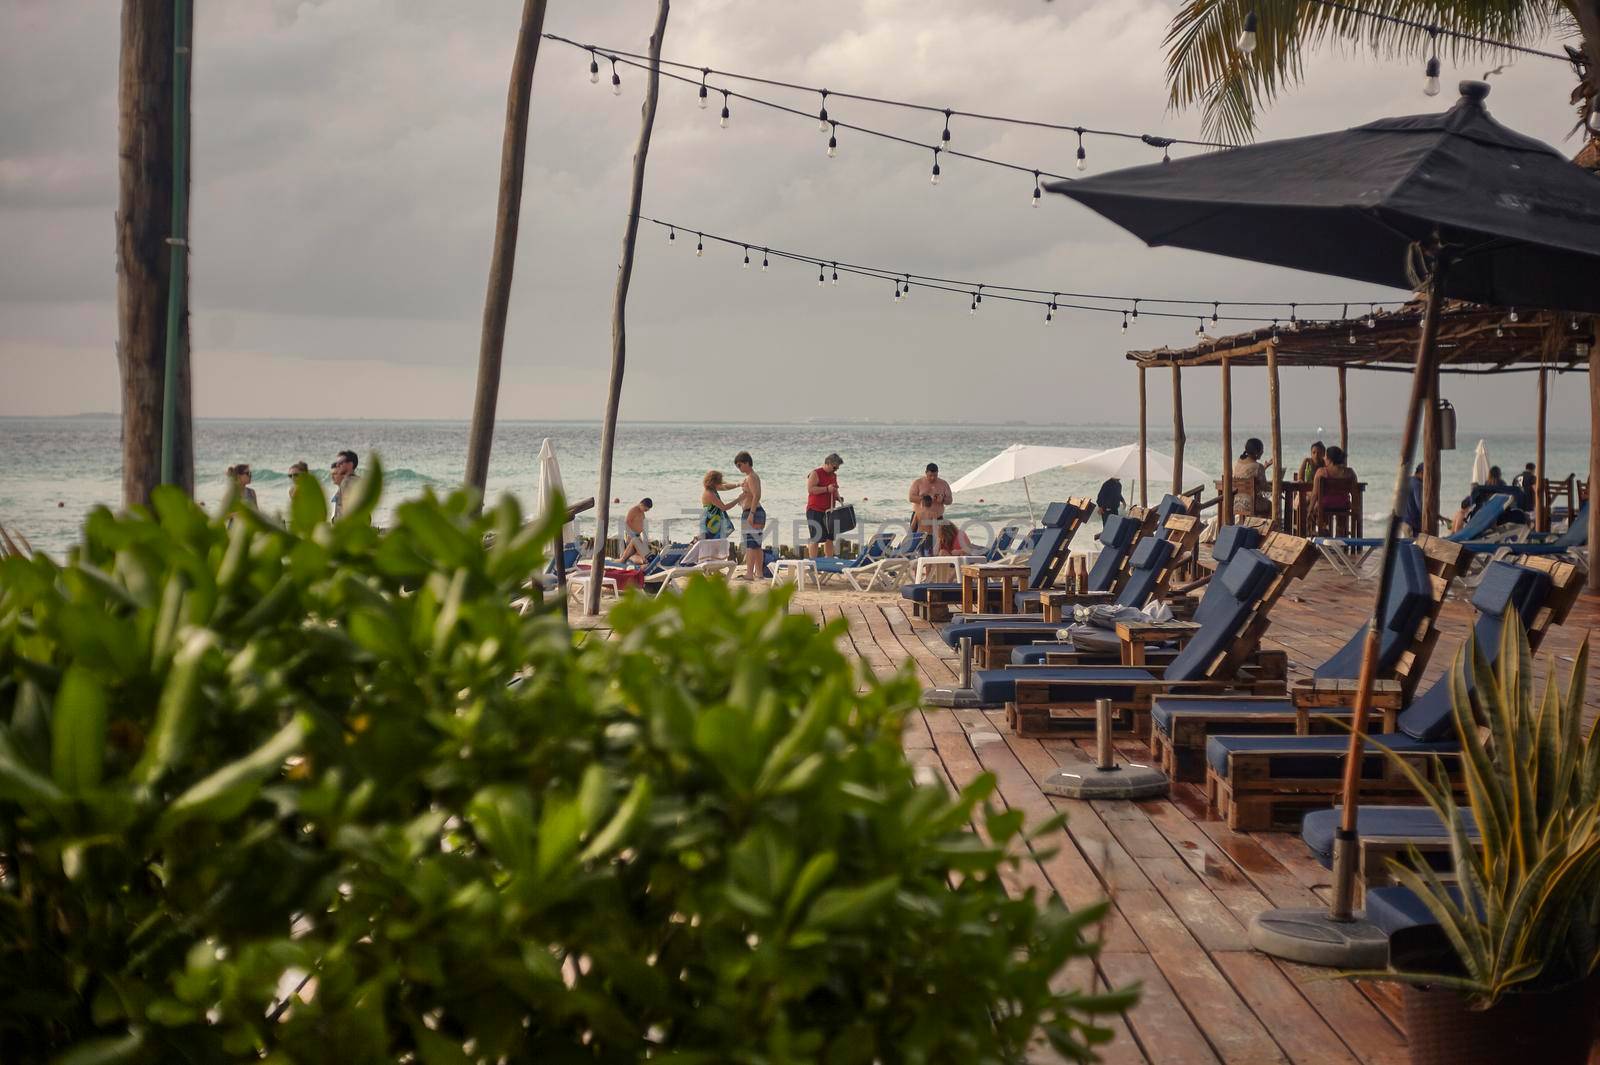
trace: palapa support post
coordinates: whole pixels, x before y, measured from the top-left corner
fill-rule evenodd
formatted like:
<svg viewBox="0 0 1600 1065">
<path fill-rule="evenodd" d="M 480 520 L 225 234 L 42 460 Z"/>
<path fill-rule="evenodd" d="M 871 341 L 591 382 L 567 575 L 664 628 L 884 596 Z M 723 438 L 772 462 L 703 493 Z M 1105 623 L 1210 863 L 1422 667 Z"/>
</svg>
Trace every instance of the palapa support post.
<svg viewBox="0 0 1600 1065">
<path fill-rule="evenodd" d="M 1148 507 L 1147 419 L 1146 368 L 1140 365 L 1138 373 L 1139 429 L 1139 490 L 1141 507 Z"/>
<path fill-rule="evenodd" d="M 1283 468 L 1277 353 L 1277 344 L 1273 342 L 1266 347 L 1270 426 L 1270 440 L 1272 456 L 1270 519 L 1274 529 L 1282 528 L 1281 519 Z"/>
<path fill-rule="evenodd" d="M 1352 713 L 1350 742 L 1344 767 L 1341 819 L 1335 841 L 1334 886 L 1328 909 L 1277 909 L 1260 912 L 1250 921 L 1249 936 L 1252 947 L 1270 955 L 1306 964 L 1370 970 L 1388 964 L 1388 939 L 1374 924 L 1355 916 L 1354 898 L 1358 847 L 1357 824 L 1364 739 L 1372 702 L 1381 630 L 1382 607 L 1392 583 L 1400 521 L 1424 404 L 1428 401 L 1436 363 L 1433 354 L 1439 327 L 1445 263 L 1433 256 L 1429 281 L 1390 513 L 1385 529 L 1381 564 Z M 1600 390 L 1592 391 L 1600 412 Z"/>
<path fill-rule="evenodd" d="M 1425 372 L 1427 389 L 1423 434 L 1423 454 L 1424 470 L 1422 486 L 1422 511 L 1423 531 L 1431 535 L 1438 535 L 1440 516 L 1440 501 L 1441 449 L 1439 399 L 1439 378 L 1436 359 L 1430 354 L 1428 367 Z"/>
<path fill-rule="evenodd" d="M 1546 429 L 1548 382 L 1548 369 L 1542 364 L 1537 375 L 1536 442 L 1534 486 L 1535 528 L 1541 532 L 1548 532 L 1550 528 L 1550 514 L 1545 486 L 1546 468 Z"/>
<path fill-rule="evenodd" d="M 1342 365 L 1337 368 L 1338 407 L 1340 446 L 1348 455 L 1349 449 L 1346 367 Z"/>
<path fill-rule="evenodd" d="M 1234 492 L 1232 471 L 1233 453 L 1232 435 L 1231 360 L 1225 356 L 1221 359 L 1221 413 L 1222 453 L 1221 490 L 1218 511 L 1218 526 L 1226 526 L 1232 522 L 1232 501 Z"/>
<path fill-rule="evenodd" d="M 1172 483 L 1172 494 L 1177 495 L 1182 493 L 1182 470 L 1186 437 L 1184 425 L 1180 366 L 1175 361 L 1172 366 L 1174 447 L 1173 454 Z"/>
<path fill-rule="evenodd" d="M 1169 781 L 1165 774 L 1154 767 L 1130 763 L 1119 766 L 1115 760 L 1113 744 L 1113 711 L 1111 699 L 1098 699 L 1095 704 L 1096 720 L 1096 752 L 1094 762 L 1081 767 L 1063 768 L 1052 772 L 1040 781 L 1041 790 L 1047 794 L 1077 799 L 1140 799 L 1165 795 L 1169 789 Z"/>
<path fill-rule="evenodd" d="M 972 687 L 972 669 L 973 641 L 970 636 L 964 636 L 959 639 L 959 648 L 961 657 L 960 678 L 960 686 L 955 688 L 935 688 L 924 690 L 922 698 L 924 703 L 929 706 L 944 708 L 975 708 L 980 705 L 977 696 Z"/>
<path fill-rule="evenodd" d="M 1589 458 L 1589 481 L 1591 494 L 1600 483 L 1595 477 L 1600 471 L 1600 343 L 1596 343 L 1600 338 L 1591 339 L 1588 368 L 1591 427 Z M 1588 512 L 1588 544 L 1600 544 L 1600 509 L 1591 507 Z M 1591 565 L 1587 571 L 1586 588 L 1589 592 L 1600 592 L 1600 565 Z M 1569 501 L 1569 508 L 1574 519 L 1580 506 L 1575 485 Z"/>
</svg>

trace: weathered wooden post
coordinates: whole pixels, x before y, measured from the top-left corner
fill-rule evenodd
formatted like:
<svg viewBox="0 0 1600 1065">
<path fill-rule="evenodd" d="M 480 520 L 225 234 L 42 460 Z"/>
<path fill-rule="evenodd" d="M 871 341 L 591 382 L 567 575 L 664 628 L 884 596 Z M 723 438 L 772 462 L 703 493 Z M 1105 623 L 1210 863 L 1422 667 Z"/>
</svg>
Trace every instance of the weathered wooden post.
<svg viewBox="0 0 1600 1065">
<path fill-rule="evenodd" d="M 1349 455 L 1349 435 L 1348 428 L 1346 367 L 1341 365 L 1337 369 L 1338 403 L 1339 429 L 1340 447 Z"/>
<path fill-rule="evenodd" d="M 1269 341 L 1266 350 L 1268 381 L 1270 432 L 1272 457 L 1270 518 L 1274 529 L 1282 528 L 1283 462 L 1279 391 L 1279 378 L 1277 358 L 1277 343 Z"/>
<path fill-rule="evenodd" d="M 1550 526 L 1550 516 L 1545 488 L 1546 466 L 1546 432 L 1548 373 L 1547 367 L 1541 364 L 1537 377 L 1536 444 L 1534 491 L 1535 528 L 1539 531 L 1548 533 Z"/>
<path fill-rule="evenodd" d="M 497 215 L 481 330 L 477 383 L 469 435 L 465 482 L 478 493 L 480 505 L 485 491 L 494 430 L 505 333 L 517 245 L 532 84 L 548 0 L 525 0 L 509 82 L 503 137 Z"/>
<path fill-rule="evenodd" d="M 1232 440 L 1231 359 L 1225 355 L 1221 358 L 1221 443 L 1222 457 L 1220 501 L 1218 507 L 1218 525 L 1224 526 L 1232 523 L 1232 501 L 1234 492 L 1232 468 L 1233 445 Z"/>
<path fill-rule="evenodd" d="M 1146 369 L 1142 364 L 1138 370 L 1139 432 L 1139 490 L 1141 507 L 1148 507 L 1147 416 Z"/>
<path fill-rule="evenodd" d="M 596 493 L 596 530 L 591 570 L 592 578 L 587 586 L 585 612 L 590 615 L 598 614 L 608 526 L 614 441 L 626 355 L 625 312 L 632 270 L 646 164 L 657 106 L 659 89 L 660 57 L 670 0 L 659 0 L 658 15 L 649 43 L 649 67 L 639 137 L 634 158 L 629 204 L 613 307 L 613 352 L 608 395 L 602 429 L 598 489 Z"/>
<path fill-rule="evenodd" d="M 1185 439 L 1181 379 L 1181 372 L 1178 364 L 1175 360 L 1172 365 L 1173 415 L 1174 441 L 1172 479 L 1172 494 L 1177 495 L 1182 493 L 1182 471 L 1184 455 Z"/>
<path fill-rule="evenodd" d="M 1591 427 L 1589 455 L 1589 484 L 1591 495 L 1600 484 L 1596 476 L 1600 471 L 1600 341 L 1600 336 L 1591 337 L 1589 356 L 1589 384 Z M 1590 506 L 1588 513 L 1587 543 L 1592 544 L 1600 543 L 1600 508 Z M 1586 584 L 1588 592 L 1600 592 L 1600 565 L 1591 565 L 1588 570 Z M 1575 490 L 1569 503 L 1573 520 L 1580 505 Z"/>
</svg>

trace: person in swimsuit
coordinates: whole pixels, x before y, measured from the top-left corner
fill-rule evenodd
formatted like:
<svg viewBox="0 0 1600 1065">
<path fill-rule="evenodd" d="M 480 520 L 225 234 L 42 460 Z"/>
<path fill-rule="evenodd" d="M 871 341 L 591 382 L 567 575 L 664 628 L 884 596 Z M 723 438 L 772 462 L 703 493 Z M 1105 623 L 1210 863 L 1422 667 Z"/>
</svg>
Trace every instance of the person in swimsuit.
<svg viewBox="0 0 1600 1065">
<path fill-rule="evenodd" d="M 652 498 L 645 497 L 627 511 L 622 549 L 617 560 L 618 565 L 625 564 L 636 557 L 640 564 L 646 564 L 649 559 L 649 548 L 644 534 L 646 513 L 653 508 Z"/>
<path fill-rule="evenodd" d="M 835 555 L 834 534 L 827 514 L 841 499 L 837 473 L 844 461 L 837 453 L 830 453 L 821 465 L 808 475 L 806 513 L 810 541 L 807 548 L 809 557 L 815 559 L 822 553 L 830 557 Z"/>
<path fill-rule="evenodd" d="M 948 483 L 939 476 L 938 464 L 930 462 L 925 467 L 924 475 L 912 481 L 907 500 L 913 504 L 912 527 L 914 532 L 922 532 L 930 550 L 936 536 L 939 524 L 943 520 L 945 507 L 953 503 L 953 494 Z M 931 497 L 931 506 L 923 502 L 925 497 Z"/>
<path fill-rule="evenodd" d="M 722 472 L 713 469 L 707 472 L 703 480 L 703 490 L 701 496 L 702 512 L 700 526 L 700 536 L 707 540 L 726 539 L 732 531 L 733 523 L 718 492 L 722 488 L 726 487 Z"/>
<path fill-rule="evenodd" d="M 751 581 L 758 580 L 764 568 L 764 551 L 762 543 L 767 522 L 767 515 L 762 504 L 762 484 L 760 476 L 754 471 L 752 455 L 747 451 L 741 451 L 733 458 L 736 469 L 744 476 L 736 486 L 719 486 L 736 488 L 739 494 L 733 503 L 742 509 L 740 524 L 740 542 L 745 554 L 746 578 Z"/>
<path fill-rule="evenodd" d="M 1322 535 L 1331 535 L 1333 519 L 1337 515 L 1349 515 L 1357 476 L 1346 464 L 1346 455 L 1342 448 L 1335 445 L 1326 449 L 1324 466 L 1315 473 L 1311 486 L 1311 515 L 1315 526 Z"/>
</svg>

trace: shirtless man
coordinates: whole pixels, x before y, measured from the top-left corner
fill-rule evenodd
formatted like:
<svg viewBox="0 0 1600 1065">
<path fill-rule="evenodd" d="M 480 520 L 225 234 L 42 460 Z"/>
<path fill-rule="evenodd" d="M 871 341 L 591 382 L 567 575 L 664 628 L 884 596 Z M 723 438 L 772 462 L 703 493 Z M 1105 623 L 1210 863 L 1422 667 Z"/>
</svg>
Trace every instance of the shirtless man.
<svg viewBox="0 0 1600 1065">
<path fill-rule="evenodd" d="M 637 558 L 641 564 L 647 564 L 649 557 L 648 543 L 644 535 L 646 513 L 654 506 L 650 497 L 644 497 L 626 512 L 624 542 L 617 561 L 618 565 L 625 564 L 632 558 Z"/>
<path fill-rule="evenodd" d="M 762 505 L 762 480 L 754 470 L 752 457 L 748 451 L 741 451 L 734 458 L 734 466 L 744 476 L 738 484 L 725 486 L 736 489 L 740 493 L 732 503 L 742 508 L 740 524 L 740 543 L 745 552 L 746 578 L 752 582 L 758 580 L 764 568 L 764 550 L 762 541 L 768 517 Z"/>
<path fill-rule="evenodd" d="M 944 515 L 945 506 L 953 503 L 953 494 L 948 483 L 940 477 L 938 464 L 929 462 L 926 467 L 924 475 L 912 482 L 907 500 L 914 505 L 913 530 L 927 533 L 929 551 L 932 547 L 931 541 Z M 931 504 L 923 504 L 924 496 L 931 496 Z"/>
</svg>

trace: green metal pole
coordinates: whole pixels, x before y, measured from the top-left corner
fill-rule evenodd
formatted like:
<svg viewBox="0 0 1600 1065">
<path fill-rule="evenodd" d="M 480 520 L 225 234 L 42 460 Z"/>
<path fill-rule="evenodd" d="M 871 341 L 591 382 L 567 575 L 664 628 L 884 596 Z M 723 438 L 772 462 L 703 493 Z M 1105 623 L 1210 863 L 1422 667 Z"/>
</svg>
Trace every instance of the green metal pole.
<svg viewBox="0 0 1600 1065">
<path fill-rule="evenodd" d="M 174 24 L 174 87 L 173 178 L 169 281 L 164 374 L 161 471 L 162 484 L 179 483 L 177 465 L 177 408 L 180 353 L 179 332 L 183 309 L 187 250 L 187 180 L 189 129 L 190 0 L 173 0 Z"/>
</svg>

